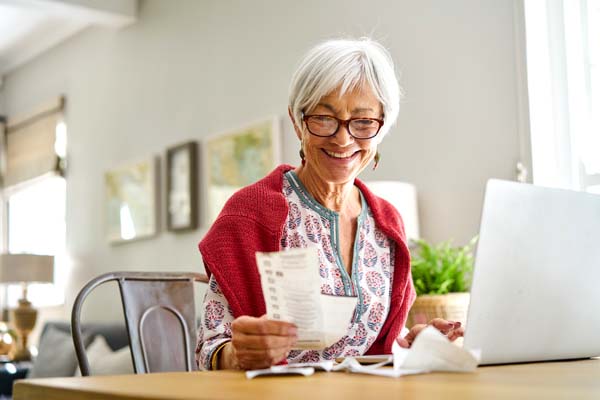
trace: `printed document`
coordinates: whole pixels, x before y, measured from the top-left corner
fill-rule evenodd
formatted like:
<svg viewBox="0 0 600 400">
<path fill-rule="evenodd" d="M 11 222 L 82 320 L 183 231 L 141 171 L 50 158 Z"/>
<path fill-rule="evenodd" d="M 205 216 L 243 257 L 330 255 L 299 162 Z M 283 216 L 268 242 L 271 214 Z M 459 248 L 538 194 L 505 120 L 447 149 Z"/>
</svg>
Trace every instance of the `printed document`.
<svg viewBox="0 0 600 400">
<path fill-rule="evenodd" d="M 317 251 L 314 247 L 300 249 L 294 249 L 281 252 L 265 253 L 257 252 L 256 256 L 268 318 L 274 320 L 293 322 L 298 328 L 298 340 L 296 348 L 305 350 L 310 349 L 319 350 L 329 346 L 338 341 L 346 334 L 357 304 L 357 296 L 334 296 L 321 294 L 320 289 L 319 265 Z"/>
</svg>

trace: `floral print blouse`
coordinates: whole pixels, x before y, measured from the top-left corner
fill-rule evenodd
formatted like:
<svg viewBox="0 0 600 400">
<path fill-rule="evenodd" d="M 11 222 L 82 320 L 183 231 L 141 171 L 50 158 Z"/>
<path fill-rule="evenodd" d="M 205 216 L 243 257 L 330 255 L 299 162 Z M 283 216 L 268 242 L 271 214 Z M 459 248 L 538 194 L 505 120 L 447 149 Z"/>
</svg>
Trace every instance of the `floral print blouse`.
<svg viewBox="0 0 600 400">
<path fill-rule="evenodd" d="M 281 250 L 312 246 L 317 248 L 322 293 L 340 296 L 358 296 L 357 306 L 348 327 L 347 334 L 334 344 L 322 350 L 292 350 L 287 359 L 288 363 L 305 362 L 314 362 L 333 359 L 342 356 L 356 356 L 364 354 L 376 339 L 389 311 L 394 261 L 394 249 L 393 242 L 379 230 L 365 200 L 362 196 L 362 209 L 358 218 L 351 274 L 349 274 L 343 264 L 339 248 L 339 214 L 320 205 L 304 187 L 294 171 L 289 171 L 284 175 L 283 192 L 288 202 L 289 208 L 281 239 Z M 196 350 L 196 360 L 200 369 L 210 369 L 213 352 L 231 339 L 231 324 L 234 319 L 227 300 L 222 293 L 216 280 L 211 276 L 204 300 Z"/>
</svg>

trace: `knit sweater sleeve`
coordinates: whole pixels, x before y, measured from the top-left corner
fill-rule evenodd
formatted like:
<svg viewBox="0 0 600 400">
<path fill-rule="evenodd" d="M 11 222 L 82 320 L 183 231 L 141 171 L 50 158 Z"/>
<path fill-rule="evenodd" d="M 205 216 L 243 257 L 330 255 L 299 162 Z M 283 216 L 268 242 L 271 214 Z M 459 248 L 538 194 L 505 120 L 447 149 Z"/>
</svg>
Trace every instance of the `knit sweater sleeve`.
<svg viewBox="0 0 600 400">
<path fill-rule="evenodd" d="M 234 316 L 248 315 L 258 317 L 266 312 L 255 256 L 256 252 L 271 252 L 280 250 L 281 231 L 287 214 L 287 203 L 282 193 L 283 172 L 292 168 L 284 165 L 279 167 L 269 175 L 260 181 L 237 192 L 228 200 L 219 216 L 200 243 L 199 247 L 207 273 L 214 276 L 228 302 Z"/>
<path fill-rule="evenodd" d="M 221 217 L 213 226 L 210 232 L 201 243 L 200 248 L 206 269 L 218 283 L 224 295 L 227 299 L 235 317 L 246 315 L 258 317 L 266 311 L 259 274 L 256 266 L 255 253 L 259 251 L 272 251 L 267 244 L 277 240 L 274 235 L 258 223 L 247 218 L 238 216 Z"/>
</svg>

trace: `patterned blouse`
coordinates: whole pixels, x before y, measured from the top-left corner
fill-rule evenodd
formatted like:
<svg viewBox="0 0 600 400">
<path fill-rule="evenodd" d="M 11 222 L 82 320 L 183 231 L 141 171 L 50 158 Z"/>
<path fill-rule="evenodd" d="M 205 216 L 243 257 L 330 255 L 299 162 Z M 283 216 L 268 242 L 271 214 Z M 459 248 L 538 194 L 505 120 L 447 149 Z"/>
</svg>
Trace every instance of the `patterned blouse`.
<svg viewBox="0 0 600 400">
<path fill-rule="evenodd" d="M 394 245 L 375 225 L 375 221 L 366 202 L 361 193 L 362 209 L 358 218 L 351 274 L 349 274 L 343 264 L 339 247 L 339 216 L 337 212 L 328 209 L 319 204 L 305 188 L 293 170 L 284 174 L 283 193 L 288 201 L 289 209 L 281 239 L 281 250 L 313 246 L 317 248 L 322 293 L 340 296 L 358 296 L 358 302 L 353 316 L 348 326 L 347 334 L 334 344 L 322 350 L 292 350 L 287 359 L 288 363 L 321 361 L 343 356 L 356 356 L 364 354 L 376 339 L 389 311 L 394 261 Z M 200 369 L 210 369 L 213 352 L 231 339 L 231 324 L 234 318 L 226 298 L 222 293 L 216 280 L 211 276 L 203 304 L 203 309 L 196 350 L 196 359 Z"/>
</svg>

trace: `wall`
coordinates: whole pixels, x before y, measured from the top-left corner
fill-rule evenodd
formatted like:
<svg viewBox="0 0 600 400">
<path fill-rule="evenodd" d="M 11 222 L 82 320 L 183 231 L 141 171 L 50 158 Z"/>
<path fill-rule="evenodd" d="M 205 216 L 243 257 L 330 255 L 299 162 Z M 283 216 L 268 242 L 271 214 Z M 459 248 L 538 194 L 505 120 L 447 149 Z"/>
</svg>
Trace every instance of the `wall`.
<svg viewBox="0 0 600 400">
<path fill-rule="evenodd" d="M 401 84 L 405 92 L 399 122 L 382 144 L 382 164 L 375 173 L 365 172 L 365 179 L 397 179 L 415 183 L 419 191 L 422 236 L 435 241 L 452 238 L 461 244 L 477 233 L 485 180 L 491 177 L 511 179 L 519 153 L 517 85 L 513 1 L 482 0 L 360 1 L 356 0 L 306 1 L 280 1 L 206 0 L 202 1 L 141 1 L 139 22 L 124 30 L 90 29 L 51 50 L 7 76 L 3 87 L 7 115 L 17 115 L 54 96 L 65 93 L 68 103 L 69 153 L 67 231 L 68 252 L 72 258 L 65 306 L 52 311 L 53 317 L 67 317 L 78 289 L 91 277 L 106 271 L 122 269 L 173 270 L 203 269 L 196 245 L 205 230 L 182 234 L 163 232 L 153 239 L 115 246 L 105 241 L 103 172 L 116 165 L 153 154 L 164 155 L 166 147 L 190 139 L 198 139 L 274 114 L 286 116 L 287 87 L 292 72 L 301 55 L 313 44 L 328 37 L 372 35 L 389 47 L 401 73 Z M 87 311 L 95 319 L 114 318 L 114 300 L 106 290 Z M 298 143 L 287 125 L 283 161 L 297 163 Z"/>
</svg>

